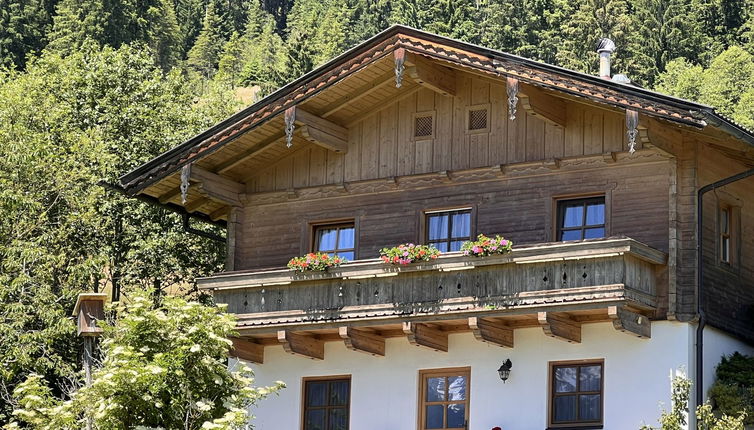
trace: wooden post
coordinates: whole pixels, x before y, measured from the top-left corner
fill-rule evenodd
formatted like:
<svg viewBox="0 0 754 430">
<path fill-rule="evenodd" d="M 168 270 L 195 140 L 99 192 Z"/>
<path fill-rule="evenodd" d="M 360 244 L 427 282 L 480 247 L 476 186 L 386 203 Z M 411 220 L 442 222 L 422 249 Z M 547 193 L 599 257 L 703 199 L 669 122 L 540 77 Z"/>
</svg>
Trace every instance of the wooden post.
<svg viewBox="0 0 754 430">
<path fill-rule="evenodd" d="M 100 336 L 104 329 L 99 325 L 99 321 L 104 321 L 104 305 L 107 299 L 107 294 L 99 293 L 82 293 L 78 295 L 73 314 L 77 319 L 77 331 L 79 336 L 83 337 L 84 344 L 83 359 L 83 365 L 85 373 L 85 381 L 87 386 L 90 386 L 92 382 L 92 375 L 91 370 L 95 338 Z M 92 420 L 90 416 L 86 419 L 86 430 L 92 430 Z"/>
</svg>

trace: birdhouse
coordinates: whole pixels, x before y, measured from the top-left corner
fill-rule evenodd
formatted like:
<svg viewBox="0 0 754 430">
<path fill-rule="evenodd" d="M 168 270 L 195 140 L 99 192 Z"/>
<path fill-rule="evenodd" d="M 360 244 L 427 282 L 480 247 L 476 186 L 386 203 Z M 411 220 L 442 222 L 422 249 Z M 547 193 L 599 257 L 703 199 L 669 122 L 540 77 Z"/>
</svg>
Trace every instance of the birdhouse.
<svg viewBox="0 0 754 430">
<path fill-rule="evenodd" d="M 100 325 L 100 321 L 104 321 L 104 306 L 107 299 L 107 294 L 99 293 L 81 293 L 78 297 L 73 314 L 77 318 L 78 336 L 101 336 L 103 329 Z"/>
</svg>

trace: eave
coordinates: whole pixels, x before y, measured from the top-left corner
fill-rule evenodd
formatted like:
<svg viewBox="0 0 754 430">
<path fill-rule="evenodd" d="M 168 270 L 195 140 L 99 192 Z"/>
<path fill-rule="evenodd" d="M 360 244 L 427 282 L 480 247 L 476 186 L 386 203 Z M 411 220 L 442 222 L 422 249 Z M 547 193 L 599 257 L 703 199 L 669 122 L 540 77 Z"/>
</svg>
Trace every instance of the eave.
<svg viewBox="0 0 754 430">
<path fill-rule="evenodd" d="M 710 107 L 664 95 L 640 88 L 615 82 L 474 45 L 401 26 L 394 26 L 278 90 L 274 93 L 182 144 L 148 162 L 120 178 L 124 190 L 131 195 L 138 194 L 154 183 L 174 174 L 183 166 L 200 160 L 217 151 L 247 132 L 258 128 L 281 116 L 288 108 L 301 105 L 342 80 L 347 78 L 402 48 L 413 54 L 432 59 L 452 67 L 499 79 L 513 76 L 526 84 L 615 108 L 635 110 L 646 115 L 696 129 L 703 129 L 711 124 L 754 147 L 754 137 L 749 131 L 718 114 Z"/>
</svg>

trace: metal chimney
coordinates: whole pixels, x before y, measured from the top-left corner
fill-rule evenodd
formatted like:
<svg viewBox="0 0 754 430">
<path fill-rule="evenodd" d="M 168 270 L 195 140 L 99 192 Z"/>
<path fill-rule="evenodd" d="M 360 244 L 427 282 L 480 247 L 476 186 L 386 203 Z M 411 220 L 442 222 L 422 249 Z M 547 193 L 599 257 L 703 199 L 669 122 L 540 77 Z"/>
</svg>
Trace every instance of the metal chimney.
<svg viewBox="0 0 754 430">
<path fill-rule="evenodd" d="M 600 57 L 600 77 L 607 79 L 611 79 L 611 54 L 615 51 L 616 47 L 614 42 L 608 38 L 601 38 L 597 44 L 596 50 Z"/>
</svg>

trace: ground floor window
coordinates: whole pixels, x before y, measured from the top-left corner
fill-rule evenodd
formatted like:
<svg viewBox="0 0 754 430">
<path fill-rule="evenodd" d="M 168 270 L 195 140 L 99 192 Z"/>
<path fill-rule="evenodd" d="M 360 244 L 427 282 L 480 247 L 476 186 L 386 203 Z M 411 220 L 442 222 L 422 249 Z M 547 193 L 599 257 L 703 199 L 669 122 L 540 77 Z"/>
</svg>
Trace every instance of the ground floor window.
<svg viewBox="0 0 754 430">
<path fill-rule="evenodd" d="M 303 430 L 349 430 L 350 390 L 350 377 L 333 377 L 331 378 L 304 378 L 304 405 Z"/>
<path fill-rule="evenodd" d="M 590 425 L 601 426 L 603 419 L 603 361 L 593 361 L 550 363 L 550 422 L 551 426 L 566 427 Z"/>
<path fill-rule="evenodd" d="M 420 379 L 419 426 L 420 430 L 437 429 L 468 429 L 469 399 L 470 367 L 460 368 L 424 370 L 420 371 Z"/>
</svg>

